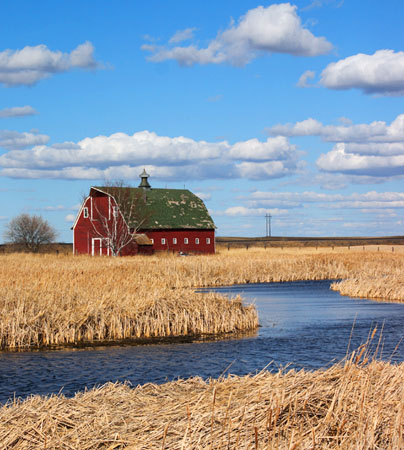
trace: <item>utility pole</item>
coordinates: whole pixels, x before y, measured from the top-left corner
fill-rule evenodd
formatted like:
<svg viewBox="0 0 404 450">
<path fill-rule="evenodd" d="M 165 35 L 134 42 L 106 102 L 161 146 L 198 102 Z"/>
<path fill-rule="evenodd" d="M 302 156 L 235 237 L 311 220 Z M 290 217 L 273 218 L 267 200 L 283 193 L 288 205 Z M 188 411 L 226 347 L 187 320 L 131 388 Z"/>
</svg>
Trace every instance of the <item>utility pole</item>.
<svg viewBox="0 0 404 450">
<path fill-rule="evenodd" d="M 271 214 L 267 213 L 265 216 L 266 220 L 266 237 L 270 237 L 271 235 L 271 218 L 272 218 Z"/>
</svg>

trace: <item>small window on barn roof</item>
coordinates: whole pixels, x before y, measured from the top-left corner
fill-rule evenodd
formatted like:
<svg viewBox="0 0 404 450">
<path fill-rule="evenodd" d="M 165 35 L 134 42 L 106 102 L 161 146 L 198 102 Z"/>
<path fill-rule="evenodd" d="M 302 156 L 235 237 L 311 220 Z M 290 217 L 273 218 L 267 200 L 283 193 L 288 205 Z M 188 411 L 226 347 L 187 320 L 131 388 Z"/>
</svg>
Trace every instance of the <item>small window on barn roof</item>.
<svg viewBox="0 0 404 450">
<path fill-rule="evenodd" d="M 89 216 L 88 207 L 84 207 L 83 212 L 83 216 L 84 218 L 88 218 Z"/>
</svg>

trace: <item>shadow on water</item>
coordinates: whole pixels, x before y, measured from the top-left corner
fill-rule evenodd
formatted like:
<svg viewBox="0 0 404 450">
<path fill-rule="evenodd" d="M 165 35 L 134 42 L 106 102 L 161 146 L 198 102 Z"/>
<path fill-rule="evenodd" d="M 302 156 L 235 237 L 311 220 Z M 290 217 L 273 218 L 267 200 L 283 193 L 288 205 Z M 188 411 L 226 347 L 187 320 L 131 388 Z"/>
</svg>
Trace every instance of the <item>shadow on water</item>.
<svg viewBox="0 0 404 450">
<path fill-rule="evenodd" d="M 404 362 L 404 351 L 396 346 L 404 334 L 404 304 L 384 303 L 344 297 L 329 289 L 330 281 L 301 282 L 240 285 L 213 289 L 229 296 L 242 295 L 247 302 L 254 302 L 258 308 L 261 326 L 256 333 L 238 338 L 233 337 L 226 339 L 136 346 L 124 345 L 109 347 L 94 347 L 53 351 L 0 353 L 0 401 L 4 402 L 14 395 L 24 397 L 30 394 L 47 394 L 61 391 L 69 396 L 80 390 L 113 381 L 128 381 L 134 385 L 150 382 L 160 383 L 181 377 L 200 376 L 204 378 L 221 376 L 230 365 L 229 372 L 240 375 L 257 372 L 272 362 L 269 369 L 276 370 L 280 367 L 315 369 L 328 366 L 346 356 L 348 342 L 352 350 L 366 341 L 370 331 L 377 325 L 379 330 L 383 327 L 381 358 Z"/>
</svg>

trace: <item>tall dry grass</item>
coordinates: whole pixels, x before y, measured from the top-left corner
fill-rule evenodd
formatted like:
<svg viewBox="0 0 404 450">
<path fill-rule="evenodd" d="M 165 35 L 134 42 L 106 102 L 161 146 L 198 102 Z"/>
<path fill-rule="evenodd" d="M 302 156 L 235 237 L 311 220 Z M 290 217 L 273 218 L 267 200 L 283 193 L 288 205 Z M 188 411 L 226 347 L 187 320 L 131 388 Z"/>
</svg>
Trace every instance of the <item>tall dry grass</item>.
<svg viewBox="0 0 404 450">
<path fill-rule="evenodd" d="M 0 284 L 3 290 L 0 299 L 0 349 L 28 348 L 102 341 L 113 341 L 127 339 L 232 333 L 256 328 L 258 321 L 255 307 L 243 305 L 240 298 L 229 301 L 226 297 L 213 293 L 202 295 L 178 282 L 174 283 L 164 271 L 168 264 L 156 259 L 138 258 L 132 260 L 99 258 L 65 257 L 22 255 L 1 256 Z"/>
<path fill-rule="evenodd" d="M 166 383 L 162 385 L 148 384 L 134 388 L 121 384 L 107 384 L 102 387 L 67 398 L 62 395 L 47 397 L 33 396 L 24 401 L 11 402 L 0 409 L 0 449 L 137 449 L 333 449 L 404 449 L 403 431 L 404 427 L 404 363 L 399 365 L 374 361 L 364 367 L 351 360 L 322 371 L 291 371 L 272 374 L 265 371 L 255 375 L 241 377 L 235 376 L 207 381 L 197 378 Z"/>
<path fill-rule="evenodd" d="M 333 286 L 346 294 L 404 301 L 402 293 L 402 275 L 404 267 L 404 255 L 399 253 L 367 252 L 335 252 L 324 250 L 247 250 L 241 249 L 208 256 L 195 256 L 183 258 L 165 254 L 151 257 L 105 258 L 41 255 L 13 254 L 0 255 L 0 283 L 2 290 L 0 301 L 0 349 L 10 349 L 72 344 L 91 341 L 112 341 L 124 339 L 228 333 L 252 329 L 257 326 L 257 315 L 254 306 L 243 306 L 240 299 L 231 301 L 218 294 L 196 294 L 194 289 L 200 287 L 262 282 L 327 279 L 353 280 L 354 291 L 347 282 Z M 371 283 L 379 285 L 379 291 L 367 289 Z"/>
</svg>

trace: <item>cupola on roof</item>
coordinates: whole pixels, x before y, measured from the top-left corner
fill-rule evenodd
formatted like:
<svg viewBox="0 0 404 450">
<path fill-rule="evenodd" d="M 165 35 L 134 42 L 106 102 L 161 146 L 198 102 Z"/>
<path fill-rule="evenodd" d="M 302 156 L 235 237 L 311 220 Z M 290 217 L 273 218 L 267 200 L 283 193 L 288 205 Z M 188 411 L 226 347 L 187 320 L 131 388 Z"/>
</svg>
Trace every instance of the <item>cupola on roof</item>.
<svg viewBox="0 0 404 450">
<path fill-rule="evenodd" d="M 148 179 L 150 175 L 148 175 L 144 168 L 143 171 L 139 176 L 141 179 L 141 181 L 138 187 L 140 188 L 147 189 L 151 189 L 151 185 L 149 184 Z"/>
</svg>

